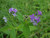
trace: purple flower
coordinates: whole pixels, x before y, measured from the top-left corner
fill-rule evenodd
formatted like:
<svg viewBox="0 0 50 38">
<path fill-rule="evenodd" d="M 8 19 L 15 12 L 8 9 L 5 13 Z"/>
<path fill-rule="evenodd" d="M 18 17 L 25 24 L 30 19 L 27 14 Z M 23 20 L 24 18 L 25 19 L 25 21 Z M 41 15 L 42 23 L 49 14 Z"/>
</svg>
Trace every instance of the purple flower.
<svg viewBox="0 0 50 38">
<path fill-rule="evenodd" d="M 38 15 L 42 15 L 42 12 L 38 10 Z"/>
<path fill-rule="evenodd" d="M 31 22 L 34 22 L 35 17 L 33 13 L 31 16 L 30 14 Z"/>
<path fill-rule="evenodd" d="M 40 17 L 37 18 L 36 16 L 35 20 L 38 22 L 36 23 L 40 22 Z"/>
<path fill-rule="evenodd" d="M 30 15 L 31 23 L 32 21 L 33 25 L 38 25 L 36 24 L 40 22 L 40 17 L 38 15 L 42 15 L 42 12 L 38 10 L 38 14 L 36 12 L 35 16 L 36 15 L 35 17 L 34 14 Z"/>
<path fill-rule="evenodd" d="M 9 11 L 9 13 L 13 11 L 13 8 L 10 8 Z"/>
<path fill-rule="evenodd" d="M 41 19 L 37 20 L 37 23 L 41 22 L 40 21 L 40 20 Z"/>
<path fill-rule="evenodd" d="M 16 9 L 13 10 L 16 14 L 17 10 Z"/>
<path fill-rule="evenodd" d="M 9 9 L 9 13 L 13 11 L 15 14 L 17 11 L 17 9 L 11 8 Z"/>
<path fill-rule="evenodd" d="M 35 18 L 34 14 L 33 14 L 29 16 L 31 17 L 29 18 Z"/>
<path fill-rule="evenodd" d="M 17 16 L 15 12 L 14 14 L 12 14 L 14 17 Z"/>
</svg>

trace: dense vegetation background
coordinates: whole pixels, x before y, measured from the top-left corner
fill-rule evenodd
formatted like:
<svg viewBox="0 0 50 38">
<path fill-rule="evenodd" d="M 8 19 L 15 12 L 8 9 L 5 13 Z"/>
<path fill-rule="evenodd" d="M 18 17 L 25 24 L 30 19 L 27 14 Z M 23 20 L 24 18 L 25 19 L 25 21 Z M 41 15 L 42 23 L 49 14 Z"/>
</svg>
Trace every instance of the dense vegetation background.
<svg viewBox="0 0 50 38">
<path fill-rule="evenodd" d="M 50 0 L 0 0 L 0 38 L 50 38 Z M 30 15 L 34 13 L 38 11 L 36 10 L 38 10 L 42 11 L 42 15 L 40 20 L 42 21 L 40 22 L 39 22 L 37 26 L 35 26 L 31 23 L 30 22 L 29 15 Z M 10 8 L 14 8 L 18 10 L 19 11 L 15 14 L 19 15 L 14 18 L 12 15 L 9 14 L 9 10 Z M 8 21 L 6 24 L 3 19 L 4 16 L 7 17 Z M 23 18 L 23 16 L 24 16 L 24 17 Z M 26 18 L 26 16 L 27 16 L 27 17 Z"/>
</svg>

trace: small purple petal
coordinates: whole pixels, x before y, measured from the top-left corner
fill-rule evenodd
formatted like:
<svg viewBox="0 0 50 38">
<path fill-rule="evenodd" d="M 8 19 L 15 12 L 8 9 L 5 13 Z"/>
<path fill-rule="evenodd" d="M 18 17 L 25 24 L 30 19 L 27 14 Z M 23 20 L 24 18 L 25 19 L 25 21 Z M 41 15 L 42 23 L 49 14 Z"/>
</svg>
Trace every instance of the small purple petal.
<svg viewBox="0 0 50 38">
<path fill-rule="evenodd" d="M 31 17 L 29 18 L 35 18 L 34 14 L 33 14 L 29 16 Z"/>
<path fill-rule="evenodd" d="M 40 17 L 39 17 L 35 19 L 37 22 L 37 23 L 40 22 Z"/>
<path fill-rule="evenodd" d="M 9 11 L 9 13 L 13 11 L 13 8 L 10 8 Z"/>
<path fill-rule="evenodd" d="M 17 11 L 17 9 L 12 10 L 16 13 Z"/>
<path fill-rule="evenodd" d="M 39 17 L 35 17 L 35 20 L 39 20 L 41 18 Z"/>
<path fill-rule="evenodd" d="M 42 15 L 42 12 L 38 10 L 38 15 Z"/>
<path fill-rule="evenodd" d="M 18 15 L 14 14 L 16 13 L 12 14 L 14 17 Z"/>
<path fill-rule="evenodd" d="M 31 17 L 35 19 L 35 17 L 33 13 L 32 16 L 34 17 Z"/>
<path fill-rule="evenodd" d="M 41 21 L 39 20 L 37 20 L 37 23 Z"/>
<path fill-rule="evenodd" d="M 34 16 L 30 15 L 30 19 L 31 18 Z"/>
<path fill-rule="evenodd" d="M 34 22 L 35 17 L 33 13 L 31 16 L 30 14 L 31 22 Z"/>
<path fill-rule="evenodd" d="M 34 20 L 35 19 L 31 18 L 31 22 L 34 22 Z"/>
</svg>

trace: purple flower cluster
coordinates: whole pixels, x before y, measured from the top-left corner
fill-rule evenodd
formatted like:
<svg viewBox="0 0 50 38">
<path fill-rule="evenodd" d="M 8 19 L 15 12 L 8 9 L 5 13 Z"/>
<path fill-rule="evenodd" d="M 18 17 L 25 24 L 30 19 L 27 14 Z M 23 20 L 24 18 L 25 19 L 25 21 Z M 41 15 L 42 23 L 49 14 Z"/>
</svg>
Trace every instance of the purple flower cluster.
<svg viewBox="0 0 50 38">
<path fill-rule="evenodd" d="M 17 9 L 11 8 L 10 7 L 9 12 L 10 14 L 13 10 L 14 14 L 13 12 L 12 14 L 14 17 L 18 15 L 16 15 Z M 5 22 L 7 22 L 7 18 L 4 16 L 3 18 Z"/>
<path fill-rule="evenodd" d="M 33 25 L 38 25 L 36 24 L 40 22 L 40 18 L 39 15 L 42 15 L 42 12 L 38 10 L 38 14 L 35 16 L 34 14 L 30 15 L 31 22 L 33 22 Z"/>
<path fill-rule="evenodd" d="M 15 17 L 16 16 L 18 15 L 16 15 L 17 9 L 11 8 L 9 10 L 9 13 L 14 12 L 12 15 Z"/>
</svg>

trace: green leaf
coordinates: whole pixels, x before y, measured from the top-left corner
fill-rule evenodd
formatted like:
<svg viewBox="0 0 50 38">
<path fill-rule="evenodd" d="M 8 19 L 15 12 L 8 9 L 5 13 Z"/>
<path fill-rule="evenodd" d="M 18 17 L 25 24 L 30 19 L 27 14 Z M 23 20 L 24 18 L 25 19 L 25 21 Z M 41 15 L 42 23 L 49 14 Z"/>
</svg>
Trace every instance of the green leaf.
<svg viewBox="0 0 50 38">
<path fill-rule="evenodd" d="M 29 26 L 31 32 L 32 31 L 37 30 L 37 27 L 35 26 Z"/>
<path fill-rule="evenodd" d="M 10 31 L 10 38 L 16 38 L 16 31 L 14 29 Z"/>
<path fill-rule="evenodd" d="M 30 32 L 29 26 L 28 25 L 24 25 L 23 29 L 23 33 L 26 38 L 29 38 Z"/>
<path fill-rule="evenodd" d="M 20 22 L 23 22 L 23 17 L 21 13 L 17 13 L 17 17 Z"/>
</svg>

